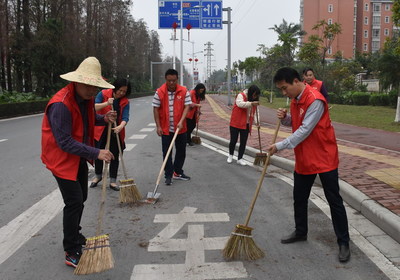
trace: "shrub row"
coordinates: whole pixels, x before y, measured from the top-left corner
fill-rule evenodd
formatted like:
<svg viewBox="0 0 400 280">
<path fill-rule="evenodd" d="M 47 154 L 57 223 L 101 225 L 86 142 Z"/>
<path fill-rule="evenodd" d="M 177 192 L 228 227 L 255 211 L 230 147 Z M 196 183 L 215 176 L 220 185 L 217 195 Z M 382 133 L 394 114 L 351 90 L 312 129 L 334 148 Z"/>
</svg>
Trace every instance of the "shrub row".
<svg viewBox="0 0 400 280">
<path fill-rule="evenodd" d="M 357 92 L 348 92 L 344 94 L 339 95 L 335 93 L 329 93 L 329 102 L 336 104 L 357 105 L 366 106 L 364 105 L 381 106 L 390 106 L 395 108 L 397 105 L 398 94 L 396 91 L 392 91 L 387 94 L 385 93 L 379 93 Z"/>
</svg>

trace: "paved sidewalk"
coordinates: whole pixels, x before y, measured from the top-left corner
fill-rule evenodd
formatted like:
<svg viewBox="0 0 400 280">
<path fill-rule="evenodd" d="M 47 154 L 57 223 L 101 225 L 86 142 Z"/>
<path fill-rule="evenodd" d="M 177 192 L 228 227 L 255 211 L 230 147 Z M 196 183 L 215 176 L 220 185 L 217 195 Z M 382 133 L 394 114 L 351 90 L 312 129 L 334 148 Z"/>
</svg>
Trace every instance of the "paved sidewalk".
<svg viewBox="0 0 400 280">
<path fill-rule="evenodd" d="M 339 149 L 339 169 L 341 192 L 345 201 L 377 225 L 400 244 L 400 133 L 393 133 L 377 130 L 361 128 L 349 125 L 334 123 Z M 199 126 L 200 136 L 213 139 L 227 145 L 229 138 L 229 123 L 231 111 L 231 106 L 227 106 L 227 95 L 207 95 L 207 99 L 202 104 L 202 114 Z M 264 151 L 271 141 L 277 121 L 275 110 L 260 105 L 261 133 L 261 144 Z M 292 172 L 294 165 L 294 155 L 293 150 L 285 150 L 278 153 L 271 158 L 272 164 Z M 253 126 L 252 134 L 248 138 L 246 153 L 253 156 L 259 151 L 259 144 L 256 130 Z M 291 128 L 281 126 L 277 141 L 281 140 L 291 134 Z"/>
</svg>

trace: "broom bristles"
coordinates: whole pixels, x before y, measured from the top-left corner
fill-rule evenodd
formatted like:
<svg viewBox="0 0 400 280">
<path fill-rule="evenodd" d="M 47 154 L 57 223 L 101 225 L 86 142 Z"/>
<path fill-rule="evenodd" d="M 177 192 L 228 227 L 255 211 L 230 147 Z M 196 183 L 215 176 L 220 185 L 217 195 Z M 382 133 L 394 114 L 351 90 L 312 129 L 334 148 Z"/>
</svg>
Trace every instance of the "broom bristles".
<svg viewBox="0 0 400 280">
<path fill-rule="evenodd" d="M 265 163 L 267 158 L 267 154 L 265 153 L 257 153 L 253 164 L 255 165 L 259 165 L 263 166 Z"/>
<path fill-rule="evenodd" d="M 136 185 L 137 184 L 132 183 L 135 181 L 133 179 L 129 179 L 127 180 L 120 180 L 120 203 L 134 203 L 142 199 L 142 196 Z"/>
<path fill-rule="evenodd" d="M 109 242 L 109 235 L 101 235 L 93 237 L 87 239 L 86 246 L 84 250 L 80 260 L 73 274 L 80 275 L 84 275 L 97 273 L 114 268 L 114 261 L 111 250 Z"/>
<path fill-rule="evenodd" d="M 201 144 L 201 138 L 198 136 L 192 136 L 192 142 L 196 144 Z"/>
<path fill-rule="evenodd" d="M 236 259 L 255 260 L 264 257 L 264 253 L 255 243 L 252 237 L 251 232 L 253 228 L 242 225 L 236 225 L 235 229 L 232 233 L 223 250 L 223 255 L 225 259 L 229 260 Z"/>
</svg>

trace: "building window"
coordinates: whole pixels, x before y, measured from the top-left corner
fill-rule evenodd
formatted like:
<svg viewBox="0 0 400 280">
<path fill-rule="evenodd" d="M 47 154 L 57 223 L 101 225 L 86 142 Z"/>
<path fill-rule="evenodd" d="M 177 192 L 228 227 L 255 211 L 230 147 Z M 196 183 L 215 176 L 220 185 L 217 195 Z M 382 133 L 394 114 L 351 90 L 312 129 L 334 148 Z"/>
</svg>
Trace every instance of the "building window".
<svg viewBox="0 0 400 280">
<path fill-rule="evenodd" d="M 368 44 L 366 43 L 364 43 L 363 48 L 363 49 L 366 53 L 368 50 Z"/>
<path fill-rule="evenodd" d="M 327 25 L 331 25 L 333 22 L 334 21 L 330 18 L 329 18 L 327 23 L 329 24 Z"/>
<path fill-rule="evenodd" d="M 332 55 L 332 47 L 329 47 L 328 50 L 328 54 L 331 55 Z"/>
<path fill-rule="evenodd" d="M 379 40 L 377 43 L 377 41 L 373 41 L 372 44 L 372 52 L 375 52 L 379 50 L 380 48 L 380 44 Z"/>
<path fill-rule="evenodd" d="M 389 29 L 387 28 L 384 29 L 384 34 L 385 36 L 389 36 Z"/>
<path fill-rule="evenodd" d="M 364 20 L 364 24 L 367 25 L 368 25 L 368 17 L 365 17 Z"/>
<path fill-rule="evenodd" d="M 381 17 L 379 16 L 373 16 L 373 20 L 372 24 L 375 25 L 380 25 L 381 19 Z"/>
<path fill-rule="evenodd" d="M 379 4 L 377 3 L 378 4 L 373 4 L 373 12 L 380 12 L 381 10 L 381 6 L 379 2 Z"/>
<path fill-rule="evenodd" d="M 390 11 L 390 4 L 386 4 L 385 6 L 385 10 L 388 11 Z"/>
<path fill-rule="evenodd" d="M 380 30 L 378 29 L 373 29 L 372 32 L 372 38 L 379 38 L 380 36 Z"/>
<path fill-rule="evenodd" d="M 333 12 L 333 4 L 329 4 L 328 7 L 328 12 L 331 13 Z"/>
<path fill-rule="evenodd" d="M 390 17 L 389 16 L 385 16 L 385 23 L 389 23 L 390 21 Z"/>
<path fill-rule="evenodd" d="M 368 38 L 368 30 L 364 30 L 364 38 Z"/>
<path fill-rule="evenodd" d="M 369 11 L 369 5 L 370 4 L 366 3 L 364 9 L 365 11 Z"/>
</svg>

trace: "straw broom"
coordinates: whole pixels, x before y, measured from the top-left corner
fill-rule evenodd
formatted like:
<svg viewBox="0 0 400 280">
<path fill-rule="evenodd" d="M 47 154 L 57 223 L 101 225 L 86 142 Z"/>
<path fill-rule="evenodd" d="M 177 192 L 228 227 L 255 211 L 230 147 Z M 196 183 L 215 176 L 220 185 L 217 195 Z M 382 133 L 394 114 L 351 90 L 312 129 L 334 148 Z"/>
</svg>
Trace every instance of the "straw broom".
<svg viewBox="0 0 400 280">
<path fill-rule="evenodd" d="M 79 275 L 83 275 L 102 272 L 103 271 L 111 269 L 114 267 L 114 261 L 111 250 L 109 242 L 109 236 L 106 234 L 100 235 L 102 228 L 102 222 L 104 214 L 104 207 L 106 195 L 106 181 L 108 173 L 108 162 L 105 161 L 104 165 L 103 174 L 103 181 L 102 190 L 99 213 L 98 214 L 98 223 L 96 232 L 96 236 L 88 238 L 81 258 L 78 265 L 74 271 L 74 274 Z M 107 139 L 105 150 L 109 150 L 111 133 L 111 122 L 108 124 Z"/>
<path fill-rule="evenodd" d="M 133 179 L 128 179 L 127 174 L 126 168 L 124 163 L 122 151 L 118 133 L 116 133 L 117 141 L 119 152 L 120 159 L 123 171 L 124 176 L 124 180 L 119 180 L 120 184 L 120 189 L 119 202 L 122 203 L 134 203 L 142 199 L 142 196 L 139 191 Z M 113 126 L 116 126 L 115 122 Z"/>
<path fill-rule="evenodd" d="M 198 135 L 198 130 L 200 115 L 200 109 L 198 109 L 196 123 L 196 129 L 195 136 L 192 136 L 192 139 L 191 139 L 193 143 L 197 144 L 201 144 L 201 139 Z"/>
<path fill-rule="evenodd" d="M 264 257 L 264 252 L 257 246 L 252 238 L 252 232 L 253 228 L 249 227 L 248 225 L 253 209 L 264 179 L 270 159 L 270 154 L 268 153 L 257 187 L 248 211 L 246 219 L 244 224 L 237 224 L 228 241 L 223 250 L 223 254 L 224 258 L 228 260 L 233 259 L 238 259 L 255 260 Z M 280 119 L 278 121 L 273 139 L 273 143 L 275 143 L 280 126 Z"/>
<path fill-rule="evenodd" d="M 262 152 L 261 138 L 260 133 L 260 123 L 258 113 L 259 115 L 258 106 L 256 109 L 256 117 L 258 126 L 257 127 L 258 133 L 258 137 L 259 143 L 260 153 L 257 153 L 253 164 L 256 165 L 261 165 L 261 166 L 265 164 L 267 158 L 267 154 Z"/>
</svg>

